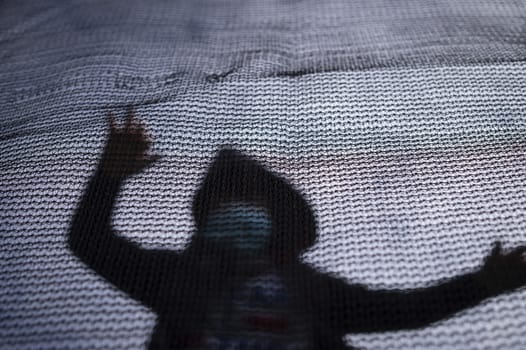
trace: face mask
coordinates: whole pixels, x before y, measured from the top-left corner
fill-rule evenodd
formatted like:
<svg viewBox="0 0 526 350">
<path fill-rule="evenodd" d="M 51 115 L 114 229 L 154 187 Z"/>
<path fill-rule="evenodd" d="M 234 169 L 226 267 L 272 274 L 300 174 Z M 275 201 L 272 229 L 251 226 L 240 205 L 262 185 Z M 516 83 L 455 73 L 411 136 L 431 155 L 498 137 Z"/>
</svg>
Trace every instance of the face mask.
<svg viewBox="0 0 526 350">
<path fill-rule="evenodd" d="M 250 203 L 240 202 L 232 202 L 221 206 L 219 209 L 214 210 L 209 216 L 206 224 L 200 233 L 203 237 L 223 243 L 231 243 L 235 248 L 246 251 L 257 251 L 262 249 L 269 238 L 271 234 L 271 220 L 269 215 L 265 209 Z"/>
</svg>

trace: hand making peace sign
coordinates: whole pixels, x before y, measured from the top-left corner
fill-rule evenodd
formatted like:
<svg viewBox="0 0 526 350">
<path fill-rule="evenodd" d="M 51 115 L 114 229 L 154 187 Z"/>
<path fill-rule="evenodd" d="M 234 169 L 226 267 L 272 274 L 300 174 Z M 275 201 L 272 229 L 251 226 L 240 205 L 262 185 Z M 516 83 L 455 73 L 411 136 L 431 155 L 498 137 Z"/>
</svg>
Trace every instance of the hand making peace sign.
<svg viewBox="0 0 526 350">
<path fill-rule="evenodd" d="M 160 155 L 149 155 L 149 150 L 152 142 L 143 123 L 136 117 L 134 111 L 130 108 L 123 128 L 118 127 L 113 114 L 108 113 L 108 121 L 110 132 L 103 154 L 101 162 L 102 170 L 104 174 L 113 178 L 120 179 L 139 173 L 159 159 Z"/>
</svg>

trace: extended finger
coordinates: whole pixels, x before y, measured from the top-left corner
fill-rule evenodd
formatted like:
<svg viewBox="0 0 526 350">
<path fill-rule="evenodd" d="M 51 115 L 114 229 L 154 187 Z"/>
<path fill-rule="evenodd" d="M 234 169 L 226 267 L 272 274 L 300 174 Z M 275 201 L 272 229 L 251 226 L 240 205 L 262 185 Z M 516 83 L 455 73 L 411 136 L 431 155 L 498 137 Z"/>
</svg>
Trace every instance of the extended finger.
<svg viewBox="0 0 526 350">
<path fill-rule="evenodd" d="M 129 107 L 128 110 L 127 117 L 126 115 L 125 129 L 128 130 L 131 128 L 134 122 L 135 118 L 135 113 L 133 107 Z"/>
<path fill-rule="evenodd" d="M 117 126 L 114 114 L 110 112 L 107 115 L 108 124 L 110 128 L 110 132 L 114 133 L 115 132 L 117 131 Z"/>
<path fill-rule="evenodd" d="M 141 134 L 146 135 L 146 128 L 144 124 L 140 119 L 136 118 L 135 118 L 133 122 L 134 132 Z"/>
<path fill-rule="evenodd" d="M 135 137 L 144 138 L 143 136 L 146 132 L 146 130 L 143 124 L 138 118 L 134 117 L 134 118 L 131 122 L 128 127 L 127 133 L 129 134 L 133 134 Z"/>
</svg>

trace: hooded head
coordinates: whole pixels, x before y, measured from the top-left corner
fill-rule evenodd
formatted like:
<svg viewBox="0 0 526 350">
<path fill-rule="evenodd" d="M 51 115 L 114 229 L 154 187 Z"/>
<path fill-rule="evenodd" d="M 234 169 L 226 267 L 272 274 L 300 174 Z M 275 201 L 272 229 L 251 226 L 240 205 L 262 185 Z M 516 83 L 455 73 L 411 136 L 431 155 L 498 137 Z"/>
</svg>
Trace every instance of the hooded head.
<svg viewBox="0 0 526 350">
<path fill-rule="evenodd" d="M 290 262 L 315 243 L 316 235 L 316 230 L 314 217 L 310 207 L 300 193 L 284 180 L 266 169 L 261 164 L 241 153 L 231 149 L 225 148 L 220 151 L 211 165 L 202 183 L 195 196 L 193 204 L 193 212 L 198 235 L 208 235 L 211 226 L 218 227 L 215 223 L 221 222 L 220 232 L 234 232 L 243 237 L 243 227 L 247 227 L 245 241 L 240 241 L 239 246 L 251 247 L 261 244 L 265 252 L 269 254 L 276 262 L 283 263 Z M 234 224 L 247 217 L 251 217 L 241 225 Z"/>
</svg>

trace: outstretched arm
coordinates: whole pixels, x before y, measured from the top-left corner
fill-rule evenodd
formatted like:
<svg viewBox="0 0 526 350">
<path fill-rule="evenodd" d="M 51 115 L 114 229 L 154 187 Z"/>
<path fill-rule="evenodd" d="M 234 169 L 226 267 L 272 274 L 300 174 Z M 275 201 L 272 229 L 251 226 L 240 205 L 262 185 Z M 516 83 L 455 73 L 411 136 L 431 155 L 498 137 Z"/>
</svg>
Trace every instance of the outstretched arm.
<svg viewBox="0 0 526 350">
<path fill-rule="evenodd" d="M 141 124 L 134 119 L 131 111 L 123 130 L 118 130 L 112 117 L 110 115 L 110 135 L 100 163 L 89 183 L 74 216 L 69 233 L 69 245 L 72 251 L 85 263 L 106 279 L 125 292 L 149 306 L 154 307 L 157 299 L 155 293 L 159 291 L 162 273 L 168 267 L 176 262 L 177 255 L 173 252 L 148 250 L 140 248 L 137 244 L 117 235 L 111 227 L 111 218 L 115 202 L 122 184 L 125 179 L 131 175 L 140 172 L 155 160 L 146 154 L 150 143 Z"/>
<path fill-rule="evenodd" d="M 322 322 L 333 331 L 339 334 L 365 332 L 378 332 L 405 329 L 411 329 L 424 327 L 432 323 L 449 317 L 462 310 L 476 305 L 486 298 L 517 288 L 526 284 L 526 264 L 521 256 L 525 248 L 518 248 L 507 254 L 502 254 L 498 244 L 480 271 L 460 276 L 440 284 L 427 288 L 403 291 L 399 290 L 370 290 L 363 286 L 349 285 L 342 280 L 324 275 L 318 275 L 314 293 L 320 295 L 314 308 L 318 308 L 317 312 Z"/>
</svg>

